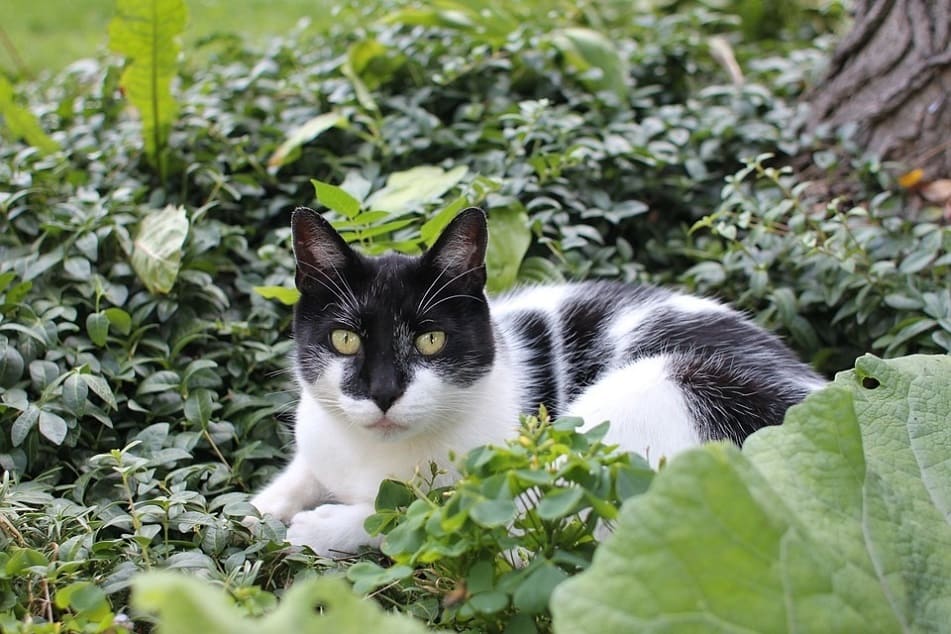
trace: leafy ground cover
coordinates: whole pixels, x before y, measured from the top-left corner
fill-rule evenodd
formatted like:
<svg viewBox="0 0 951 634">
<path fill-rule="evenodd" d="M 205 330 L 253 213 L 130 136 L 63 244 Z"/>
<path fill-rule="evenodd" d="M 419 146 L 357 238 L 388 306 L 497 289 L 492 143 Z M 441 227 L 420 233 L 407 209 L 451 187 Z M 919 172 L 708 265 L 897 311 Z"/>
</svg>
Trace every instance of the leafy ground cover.
<svg viewBox="0 0 951 634">
<path fill-rule="evenodd" d="M 298 204 L 321 206 L 364 249 L 418 251 L 464 204 L 485 204 L 491 212 L 490 272 L 496 289 L 518 281 L 597 277 L 676 284 L 734 302 L 780 333 L 827 374 L 849 367 L 862 351 L 885 356 L 951 351 L 951 292 L 947 287 L 951 233 L 936 209 L 911 210 L 887 167 L 850 145 L 846 130 L 818 139 L 799 133 L 797 97 L 819 74 L 843 9 L 838 4 L 802 2 L 768 14 L 747 11 L 747 2 L 696 2 L 514 4 L 504 8 L 447 2 L 425 8 L 390 2 L 356 31 L 334 26 L 318 39 L 303 31 L 257 46 L 233 39 L 198 59 L 186 44 L 183 60 L 165 59 L 174 111 L 157 115 L 122 88 L 124 71 L 114 57 L 71 68 L 48 80 L 0 87 L 0 462 L 5 474 L 0 495 L 0 624 L 9 631 L 114 630 L 152 619 L 146 612 L 165 604 L 183 609 L 161 617 L 170 631 L 200 603 L 226 632 L 238 618 L 272 614 L 275 625 L 317 602 L 359 620 L 339 585 L 302 581 L 329 573 L 344 574 L 385 607 L 432 625 L 481 629 L 570 627 L 569 606 L 551 622 L 543 596 L 518 591 L 525 579 L 499 553 L 471 539 L 459 550 L 436 530 L 444 520 L 466 521 L 470 536 L 498 527 L 507 503 L 460 514 L 411 504 L 394 484 L 381 499 L 377 528 L 411 535 L 388 552 L 398 565 L 376 552 L 333 563 L 283 546 L 283 526 L 267 522 L 246 529 L 247 493 L 274 472 L 286 454 L 286 423 L 294 398 L 286 364 L 293 275 L 287 218 Z M 525 569 L 546 592 L 593 562 L 572 588 L 591 583 L 637 536 L 637 508 L 664 503 L 678 477 L 688 482 L 706 467 L 745 474 L 707 497 L 712 507 L 738 493 L 769 498 L 761 510 L 776 529 L 801 528 L 787 474 L 766 458 L 788 444 L 817 442 L 828 414 L 847 410 L 842 386 L 799 410 L 798 421 L 739 452 L 716 446 L 675 462 L 621 512 L 618 540 L 597 550 L 582 519 L 577 489 L 557 493 L 535 513 L 551 527 L 556 553 Z M 623 460 L 563 428 L 549 432 L 608 471 L 607 486 L 573 476 L 597 515 L 613 517 Z M 518 446 L 490 450 L 474 464 L 465 509 L 502 491 L 501 479 L 476 468 L 524 459 Z M 892 390 L 926 373 L 940 393 L 943 361 L 856 369 Z M 845 197 L 830 200 L 784 165 L 796 154 L 849 181 Z M 746 75 L 740 86 L 710 53 L 711 36 L 725 37 Z M 138 575 L 162 567 L 202 577 L 230 602 L 172 579 Z M 929 601 L 927 610 L 895 608 L 890 614 L 923 630 L 947 607 Z M 867 575 L 899 561 L 848 552 L 841 565 Z M 904 393 L 885 391 L 885 402 L 916 414 L 893 413 L 896 421 L 928 420 Z M 931 597 L 928 577 L 902 572 L 901 597 Z M 947 495 L 928 468 L 919 473 L 939 509 Z M 804 530 L 777 543 L 797 548 L 825 537 Z M 872 410 L 856 415 L 858 430 L 877 430 Z M 142 119 L 160 120 L 158 139 L 149 145 Z M 807 447 L 803 459 L 831 460 L 829 451 Z M 892 481 L 872 468 L 866 487 Z M 940 464 L 942 443 L 935 443 L 925 463 Z M 790 576 L 806 590 L 823 580 Z M 624 497 L 642 491 L 628 477 Z M 545 469 L 528 477 L 552 485 Z M 918 540 L 897 526 L 903 543 Z"/>
</svg>

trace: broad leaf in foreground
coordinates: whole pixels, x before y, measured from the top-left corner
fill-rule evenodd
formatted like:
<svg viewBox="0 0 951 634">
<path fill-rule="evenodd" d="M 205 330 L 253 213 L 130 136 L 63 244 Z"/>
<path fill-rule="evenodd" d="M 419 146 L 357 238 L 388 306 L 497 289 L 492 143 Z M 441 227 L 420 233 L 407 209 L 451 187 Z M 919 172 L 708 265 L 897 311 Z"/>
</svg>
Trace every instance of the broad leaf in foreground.
<svg viewBox="0 0 951 634">
<path fill-rule="evenodd" d="M 282 634 L 288 632 L 333 632 L 341 634 L 371 632 L 384 632 L 398 634 L 424 634 L 426 627 L 407 616 L 388 614 L 369 600 L 356 596 L 342 579 L 329 577 L 301 580 L 288 590 L 276 610 L 260 618 L 245 617 L 241 609 L 235 606 L 222 589 L 195 578 L 169 572 L 161 571 L 141 575 L 134 580 L 132 602 L 137 609 L 158 614 L 157 632 L 168 634 L 200 633 L 205 634 Z"/>
<path fill-rule="evenodd" d="M 616 534 L 599 550 L 589 571 L 559 586 L 551 602 L 556 632 L 620 631 L 825 632 L 939 631 L 951 622 L 951 357 L 921 355 L 886 361 L 870 356 L 859 358 L 855 370 L 839 374 L 834 383 L 791 410 L 783 426 L 764 429 L 750 437 L 742 453 L 730 445 L 716 444 L 683 454 L 660 473 L 649 491 L 624 506 Z"/>
</svg>

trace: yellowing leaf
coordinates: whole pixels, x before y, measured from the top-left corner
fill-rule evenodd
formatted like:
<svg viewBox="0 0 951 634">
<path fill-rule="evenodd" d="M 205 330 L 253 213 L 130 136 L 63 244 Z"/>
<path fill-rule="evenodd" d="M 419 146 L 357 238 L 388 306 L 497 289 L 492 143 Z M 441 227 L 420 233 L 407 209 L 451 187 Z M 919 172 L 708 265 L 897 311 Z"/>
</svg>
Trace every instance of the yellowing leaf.
<svg viewBox="0 0 951 634">
<path fill-rule="evenodd" d="M 911 188 L 920 183 L 923 177 L 924 173 L 923 169 L 917 168 L 905 173 L 899 177 L 898 182 L 901 187 L 906 188 Z"/>
<path fill-rule="evenodd" d="M 132 266 L 142 281 L 151 292 L 165 294 L 171 290 L 177 277 L 181 262 L 182 250 L 189 228 L 189 222 L 184 208 L 169 205 L 163 210 L 146 216 L 140 225 L 134 245 L 131 261 Z"/>
<path fill-rule="evenodd" d="M 300 293 L 298 289 L 278 286 L 256 286 L 252 288 L 257 294 L 266 299 L 275 299 L 286 305 L 292 305 L 296 304 L 300 297 Z"/>
</svg>

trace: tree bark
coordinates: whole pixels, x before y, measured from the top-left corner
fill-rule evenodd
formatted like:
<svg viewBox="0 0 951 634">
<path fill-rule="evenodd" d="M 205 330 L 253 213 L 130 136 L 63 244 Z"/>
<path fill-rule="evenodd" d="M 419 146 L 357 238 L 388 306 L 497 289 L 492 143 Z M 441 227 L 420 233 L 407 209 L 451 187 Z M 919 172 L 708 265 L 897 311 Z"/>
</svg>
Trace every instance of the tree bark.
<svg viewBox="0 0 951 634">
<path fill-rule="evenodd" d="M 922 168 L 928 180 L 951 177 L 951 0 L 855 0 L 855 24 L 840 43 L 831 60 L 826 78 L 805 97 L 812 107 L 812 125 L 829 124 L 836 126 L 848 123 L 857 124 L 857 140 L 864 148 L 886 159 L 902 161 L 908 168 Z"/>
</svg>

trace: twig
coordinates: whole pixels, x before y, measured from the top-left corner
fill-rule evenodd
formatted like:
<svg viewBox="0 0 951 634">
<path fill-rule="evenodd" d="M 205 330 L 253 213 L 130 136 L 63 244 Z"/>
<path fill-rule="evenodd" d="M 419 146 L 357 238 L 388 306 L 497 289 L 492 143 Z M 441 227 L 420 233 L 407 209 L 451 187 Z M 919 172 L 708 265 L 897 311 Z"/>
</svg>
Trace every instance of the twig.
<svg viewBox="0 0 951 634">
<path fill-rule="evenodd" d="M 0 25 L 0 42 L 7 51 L 15 66 L 20 74 L 27 77 L 31 76 L 30 70 L 20 55 L 17 49 L 3 27 Z"/>
</svg>

